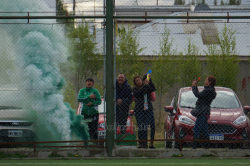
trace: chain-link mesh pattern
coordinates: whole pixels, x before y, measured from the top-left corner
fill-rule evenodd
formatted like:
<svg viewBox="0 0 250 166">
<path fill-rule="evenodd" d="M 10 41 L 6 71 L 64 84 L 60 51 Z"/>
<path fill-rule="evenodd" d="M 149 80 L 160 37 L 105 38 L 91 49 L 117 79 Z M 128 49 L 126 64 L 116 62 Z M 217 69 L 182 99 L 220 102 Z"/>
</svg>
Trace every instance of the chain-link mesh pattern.
<svg viewBox="0 0 250 166">
<path fill-rule="evenodd" d="M 151 68 L 151 82 L 155 85 L 156 102 L 150 101 L 150 94 L 147 95 L 148 103 L 152 103 L 152 112 L 149 113 L 142 108 L 138 112 L 136 97 L 131 105 L 131 109 L 134 109 L 135 117 L 134 123 L 136 128 L 135 132 L 138 140 L 149 140 L 148 144 L 139 142 L 138 147 L 147 148 L 161 147 L 172 148 L 218 148 L 216 147 L 236 148 L 249 147 L 248 143 L 242 142 L 249 139 L 249 134 L 248 130 L 249 126 L 248 108 L 249 99 L 247 94 L 249 94 L 249 66 L 248 29 L 248 20 L 227 20 L 201 19 L 197 20 L 171 19 L 158 19 L 142 25 L 140 22 L 128 23 L 117 20 L 116 25 L 116 70 L 125 74 L 130 85 L 133 86 L 133 95 L 135 95 L 136 83 L 132 81 L 138 75 L 142 78 Z M 197 118 L 191 115 L 190 111 L 196 107 L 196 103 L 198 99 L 192 92 L 192 81 L 200 78 L 198 85 L 201 95 L 206 78 L 211 75 L 215 77 L 217 81 L 215 90 L 217 94 L 211 105 L 207 104 L 207 112 L 201 117 Z M 189 13 L 189 16 L 224 16 L 228 13 Z M 163 139 L 170 139 L 170 141 L 166 141 L 164 145 L 160 142 L 149 141 L 153 138 L 156 140 Z M 142 100 L 145 93 L 144 85 L 140 87 Z M 187 13 L 175 13 L 171 16 L 187 16 Z M 209 101 L 209 94 L 203 97 L 205 101 Z M 230 13 L 230 15 L 242 15 L 242 13 Z M 167 112 L 166 116 L 163 110 L 163 106 Z M 198 110 L 204 110 L 201 106 Z M 250 13 L 243 13 L 247 15 Z"/>
<path fill-rule="evenodd" d="M 101 103 L 101 96 L 103 96 L 103 50 L 96 48 L 96 44 L 103 45 L 103 30 L 101 24 L 90 20 L 78 20 L 74 24 L 73 20 L 48 19 L 18 20 L 9 19 L 7 20 L 1 20 L 0 32 L 2 37 L 1 42 L 1 77 L 0 85 L 1 95 L 0 142 L 22 142 L 45 141 L 56 141 L 93 140 L 92 131 L 98 133 L 98 120 L 94 130 L 90 126 L 91 120 L 78 109 L 78 94 L 81 88 L 86 86 L 85 78 L 92 77 L 95 81 L 95 87 L 98 91 Z M 61 7 L 56 2 L 46 1 L 1 1 L 1 16 L 37 16 L 56 15 L 56 7 Z M 105 109 L 101 106 L 100 111 Z"/>
<path fill-rule="evenodd" d="M 89 140 L 86 126 L 79 121 L 79 117 L 74 115 L 76 111 L 72 110 L 77 108 L 77 94 L 81 87 L 85 86 L 85 78 L 92 76 L 96 79 L 95 89 L 98 88 L 103 97 L 103 70 L 103 57 L 94 49 L 85 50 L 88 55 L 93 57 L 92 59 L 86 55 L 84 58 L 76 53 L 81 51 L 82 47 L 93 47 L 95 38 L 101 37 L 102 33 L 97 33 L 93 35 L 94 31 L 89 30 L 89 26 L 94 24 L 81 23 L 82 28 L 80 32 L 72 30 L 68 35 L 64 33 L 66 27 L 59 24 L 1 24 L 1 32 L 4 38 L 1 43 L 1 107 L 1 118 L 3 129 L 1 133 L 2 138 L 6 141 L 21 137 L 32 137 L 36 133 L 36 141 L 66 140 L 77 139 L 81 138 Z M 84 31 L 91 35 L 81 36 L 81 32 Z M 27 139 L 29 142 L 34 140 Z M 88 65 L 90 61 L 92 65 Z M 85 42 L 86 38 L 89 41 Z M 89 42 L 93 43 L 91 46 Z"/>
<path fill-rule="evenodd" d="M 241 18 L 236 20 L 210 19 L 138 19 L 132 22 L 120 19 L 115 20 L 115 97 L 115 135 L 116 141 L 128 140 L 140 142 L 116 142 L 116 145 L 135 146 L 142 148 L 213 148 L 222 147 L 236 148 L 249 147 L 248 143 L 242 142 L 249 140 L 249 82 L 249 39 L 249 20 Z M 105 24 L 103 19 L 74 19 L 35 19 L 25 20 L 9 19 L 1 20 L 0 31 L 2 37 L 0 42 L 1 48 L 0 99 L 0 142 L 9 142 L 54 141 L 80 140 L 106 140 L 106 125 L 105 78 Z M 1 1 L 1 16 L 34 16 L 103 14 L 105 2 L 101 0 L 92 1 L 76 0 L 75 5 L 70 1 L 27 1 L 10 1 Z M 121 1 L 115 0 L 115 6 L 120 9 L 125 6 L 164 6 L 166 1 Z M 183 12 L 173 13 L 168 10 L 167 16 L 227 16 L 229 13 L 213 12 Z M 216 78 L 215 97 L 211 94 L 200 97 L 200 93 L 204 93 L 204 82 L 210 74 Z M 94 78 L 93 92 L 84 90 L 88 84 L 87 78 Z M 248 16 L 249 12 L 229 12 L 230 16 Z M 197 118 L 190 113 L 193 108 L 205 113 Z M 192 89 L 192 81 L 198 79 L 198 92 Z M 197 106 L 197 102 L 201 97 L 203 101 L 204 105 Z M 180 1 L 170 1 L 166 4 L 182 3 Z M 166 141 L 154 141 L 152 140 L 166 139 Z M 148 15 L 154 15 L 152 10 Z M 117 11 L 116 15 L 123 15 Z M 145 15 L 145 11 L 139 14 Z"/>
</svg>

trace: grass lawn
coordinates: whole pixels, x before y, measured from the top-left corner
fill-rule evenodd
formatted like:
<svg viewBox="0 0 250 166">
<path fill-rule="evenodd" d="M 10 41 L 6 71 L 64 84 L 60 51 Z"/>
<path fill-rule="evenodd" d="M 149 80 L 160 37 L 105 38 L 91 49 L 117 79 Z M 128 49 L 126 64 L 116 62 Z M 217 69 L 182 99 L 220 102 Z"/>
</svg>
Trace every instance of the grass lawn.
<svg viewBox="0 0 250 166">
<path fill-rule="evenodd" d="M 220 165 L 218 166 L 239 165 L 250 165 L 250 159 L 220 159 L 216 158 L 192 159 L 177 158 L 175 159 L 94 159 L 96 160 L 90 159 L 64 160 L 59 159 L 57 160 L 52 159 L 50 160 L 29 160 L 25 159 L 15 160 L 0 160 L 0 166 L 19 165 L 25 166 L 46 165 L 60 166 L 64 165 L 68 166 L 79 165 L 88 165 L 92 166 L 111 165 L 131 165 L 142 166 L 149 165 L 158 166 L 167 165 L 178 166 L 191 165 L 198 166 L 200 165 L 205 166 L 203 165 L 210 166 L 215 166 Z"/>
</svg>

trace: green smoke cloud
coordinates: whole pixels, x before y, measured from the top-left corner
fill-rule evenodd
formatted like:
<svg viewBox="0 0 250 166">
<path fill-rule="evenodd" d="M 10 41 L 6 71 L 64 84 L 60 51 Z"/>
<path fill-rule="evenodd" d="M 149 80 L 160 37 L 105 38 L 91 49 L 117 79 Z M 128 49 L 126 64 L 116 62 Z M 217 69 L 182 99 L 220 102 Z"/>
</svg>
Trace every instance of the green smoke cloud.
<svg viewBox="0 0 250 166">
<path fill-rule="evenodd" d="M 8 62 L 8 66 L 4 74 L 0 76 L 8 76 L 8 80 L 4 82 L 0 82 L 0 84 L 13 84 L 23 92 L 17 96 L 12 96 L 11 99 L 12 103 L 18 104 L 22 107 L 31 111 L 31 114 L 34 114 L 38 117 L 36 123 L 38 128 L 37 132 L 39 140 L 45 141 L 58 140 L 72 140 L 73 136 L 86 140 L 89 139 L 88 129 L 86 124 L 82 120 L 82 115 L 75 115 L 75 111 L 67 104 L 63 103 L 63 97 L 61 94 L 61 90 L 64 85 L 64 80 L 60 73 L 59 64 L 67 61 L 68 50 L 65 44 L 64 31 L 64 26 L 57 24 L 53 24 L 56 20 L 32 20 L 33 23 L 47 23 L 45 24 L 27 24 L 27 20 L 1 20 L 1 23 L 16 23 L 14 24 L 2 24 L 0 31 L 1 35 L 4 35 L 8 42 L 7 44 L 1 39 L 0 47 L 11 48 L 3 51 L 6 58 L 5 63 Z M 0 0 L 0 8 L 1 12 L 39 12 L 44 11 L 49 12 L 55 12 L 45 2 L 30 0 L 10 0 L 6 1 Z M 24 15 L 26 14 L 15 13 L 15 15 Z M 6 13 L 0 15 L 11 15 Z"/>
</svg>

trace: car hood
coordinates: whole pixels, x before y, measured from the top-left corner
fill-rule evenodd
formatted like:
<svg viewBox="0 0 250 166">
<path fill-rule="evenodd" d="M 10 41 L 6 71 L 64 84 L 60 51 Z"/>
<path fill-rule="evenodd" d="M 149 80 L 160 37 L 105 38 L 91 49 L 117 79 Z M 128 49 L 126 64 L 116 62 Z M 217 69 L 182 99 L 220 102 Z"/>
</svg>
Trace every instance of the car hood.
<svg viewBox="0 0 250 166">
<path fill-rule="evenodd" d="M 31 112 L 33 111 L 28 111 L 24 109 L 20 109 L 16 108 L 15 109 L 11 108 L 13 109 L 0 109 L 0 121 L 10 121 L 14 120 L 29 121 L 34 121 L 36 120 L 36 116 L 35 111 Z"/>
<path fill-rule="evenodd" d="M 218 121 L 216 122 L 223 121 L 229 121 L 233 122 L 234 121 L 240 116 L 244 115 L 244 114 L 241 108 L 236 108 L 238 109 L 211 109 L 211 113 L 210 116 L 209 121 Z M 182 115 L 185 115 L 194 120 L 197 119 L 190 114 L 191 109 L 183 109 L 182 111 Z"/>
<path fill-rule="evenodd" d="M 221 120 L 226 121 L 224 120 L 232 121 L 232 122 L 236 120 L 239 116 L 244 115 L 244 113 L 240 110 L 242 109 L 211 109 L 210 120 L 211 121 L 223 121 Z"/>
</svg>

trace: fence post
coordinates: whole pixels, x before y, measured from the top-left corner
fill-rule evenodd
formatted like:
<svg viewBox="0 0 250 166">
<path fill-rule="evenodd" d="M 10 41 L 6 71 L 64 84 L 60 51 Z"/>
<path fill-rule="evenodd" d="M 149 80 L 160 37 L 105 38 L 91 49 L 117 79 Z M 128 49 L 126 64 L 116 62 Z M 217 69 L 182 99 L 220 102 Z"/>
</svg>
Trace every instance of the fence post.
<svg viewBox="0 0 250 166">
<path fill-rule="evenodd" d="M 114 146 L 114 96 L 114 64 L 113 45 L 113 0 L 106 0 L 106 27 L 106 98 L 107 122 L 106 135 L 106 139 L 107 151 L 108 157 L 111 157 Z"/>
<path fill-rule="evenodd" d="M 34 154 L 36 151 L 36 142 L 33 142 Z"/>
</svg>

